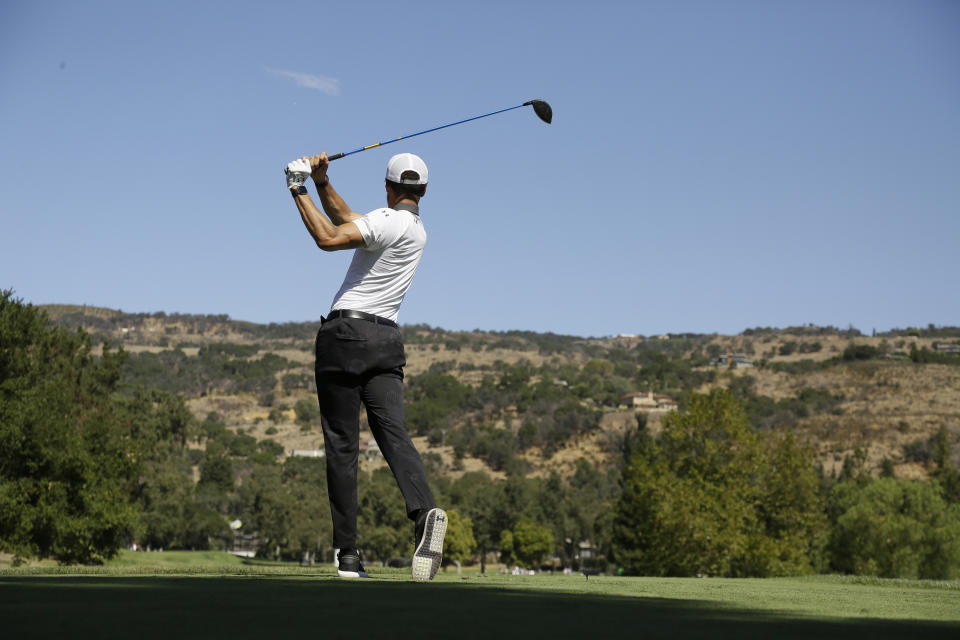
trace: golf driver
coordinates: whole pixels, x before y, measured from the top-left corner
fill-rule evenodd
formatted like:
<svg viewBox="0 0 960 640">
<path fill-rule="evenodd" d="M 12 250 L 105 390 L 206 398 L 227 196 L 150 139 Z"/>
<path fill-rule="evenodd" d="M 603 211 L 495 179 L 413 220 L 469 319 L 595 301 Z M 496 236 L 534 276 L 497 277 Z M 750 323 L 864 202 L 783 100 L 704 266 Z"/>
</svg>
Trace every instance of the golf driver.
<svg viewBox="0 0 960 640">
<path fill-rule="evenodd" d="M 442 125 L 407 135 L 398 137 L 394 139 L 369 145 L 350 151 L 336 154 L 328 157 L 330 161 L 336 160 L 350 155 L 395 142 L 471 121 L 527 106 L 532 106 L 535 113 L 540 119 L 549 124 L 552 120 L 552 110 L 549 104 L 543 100 L 535 99 L 526 102 L 522 104 L 475 116 L 458 121 Z"/>
</svg>

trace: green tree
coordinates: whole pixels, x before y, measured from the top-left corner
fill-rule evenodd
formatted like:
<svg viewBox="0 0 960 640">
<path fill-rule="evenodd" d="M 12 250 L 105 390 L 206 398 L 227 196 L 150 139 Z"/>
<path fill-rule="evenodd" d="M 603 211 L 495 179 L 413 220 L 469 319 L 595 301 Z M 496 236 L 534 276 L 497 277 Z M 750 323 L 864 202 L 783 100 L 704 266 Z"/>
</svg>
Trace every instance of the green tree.
<svg viewBox="0 0 960 640">
<path fill-rule="evenodd" d="M 785 435 L 767 434 L 762 440 L 764 447 L 764 467 L 758 476 L 753 499 L 760 529 L 753 537 L 756 551 L 752 556 L 753 564 L 745 567 L 743 573 L 747 575 L 788 575 L 822 571 L 826 566 L 827 560 L 825 552 L 829 531 L 820 489 L 820 478 L 815 470 L 812 450 L 797 444 L 791 432 Z"/>
<path fill-rule="evenodd" d="M 233 476 L 231 462 L 225 457 L 225 442 L 231 442 L 233 437 L 221 424 L 216 414 L 210 414 L 202 426 L 198 424 L 181 397 L 162 391 L 135 391 L 117 398 L 118 414 L 123 429 L 129 434 L 132 453 L 139 462 L 140 474 L 131 495 L 140 515 L 133 539 L 151 548 L 192 549 L 226 548 L 233 541 L 226 517 L 219 511 L 227 505 L 226 493 L 233 491 Z M 198 437 L 202 430 L 211 438 L 206 453 L 186 448 L 188 441 Z M 192 479 L 193 455 L 200 458 L 202 483 L 196 487 Z M 208 455 L 219 455 L 220 477 L 217 482 Z"/>
<path fill-rule="evenodd" d="M 579 550 L 577 545 L 581 541 L 589 541 L 602 556 L 610 557 L 613 532 L 613 508 L 620 491 L 618 471 L 614 468 L 604 471 L 585 460 L 579 460 L 575 472 L 570 478 L 564 501 L 564 509 L 569 520 L 568 534 L 558 537 L 564 544 L 562 548 L 565 566 L 574 563 Z"/>
<path fill-rule="evenodd" d="M 796 351 L 798 346 L 796 341 L 788 341 L 779 346 L 778 352 L 780 356 L 787 356 L 792 354 Z"/>
<path fill-rule="evenodd" d="M 332 523 L 326 487 L 326 467 L 324 459 L 308 458 L 289 458 L 283 466 L 283 483 L 290 506 L 287 511 L 288 515 L 286 536 L 288 552 L 303 564 L 314 564 L 316 557 L 328 547 L 332 536 Z"/>
<path fill-rule="evenodd" d="M 320 420 L 320 411 L 318 403 L 316 399 L 305 398 L 300 400 L 295 404 L 294 409 L 296 416 L 296 421 L 303 425 L 308 425 L 313 424 Z"/>
<path fill-rule="evenodd" d="M 296 560 L 310 565 L 329 545 L 332 533 L 332 526 L 326 491 L 326 469 L 324 460 L 308 458 L 289 458 L 282 466 L 276 463 L 256 464 L 249 478 L 241 488 L 242 502 L 244 506 L 244 519 L 259 535 L 261 542 L 258 555 L 280 559 Z"/>
<path fill-rule="evenodd" d="M 218 441 L 208 443 L 200 468 L 199 488 L 206 488 L 224 495 L 234 489 L 234 475 L 232 462 L 225 448 Z"/>
<path fill-rule="evenodd" d="M 432 369 L 426 373 L 411 378 L 406 410 L 406 422 L 411 432 L 422 435 L 434 431 L 440 431 L 449 426 L 451 417 L 465 404 L 471 393 L 470 387 L 462 384 L 453 376 L 434 373 Z"/>
<path fill-rule="evenodd" d="M 950 431 L 946 424 L 943 424 L 932 439 L 933 456 L 933 460 L 939 470 L 943 470 L 951 467 L 951 436 Z"/>
<path fill-rule="evenodd" d="M 869 360 L 878 357 L 878 348 L 868 345 L 851 344 L 845 348 L 842 354 L 842 360 L 847 361 Z"/>
<path fill-rule="evenodd" d="M 257 552 L 257 556 L 270 557 L 279 560 L 282 552 L 287 546 L 289 538 L 287 526 L 291 519 L 295 506 L 286 494 L 283 484 L 283 469 L 279 464 L 255 465 L 251 475 L 241 489 L 246 512 L 244 521 L 250 524 L 250 528 L 258 533 L 260 544 Z"/>
<path fill-rule="evenodd" d="M 901 481 L 891 478 L 882 478 L 869 483 L 841 482 L 834 486 L 831 497 L 833 508 L 838 515 L 832 531 L 829 548 L 832 566 L 839 571 L 885 577 L 940 579 L 953 579 L 960 576 L 960 504 L 950 504 L 944 499 L 939 483 L 926 481 Z"/>
<path fill-rule="evenodd" d="M 500 562 L 506 565 L 516 564 L 518 560 L 515 554 L 515 546 L 513 532 L 508 529 L 504 529 L 499 535 L 498 549 Z"/>
<path fill-rule="evenodd" d="M 189 548 L 186 542 L 194 523 L 190 520 L 193 513 L 188 512 L 188 507 L 193 501 L 193 483 L 190 477 L 180 469 L 159 467 L 154 470 L 149 479 L 145 478 L 139 494 L 138 502 L 142 508 L 136 539 L 142 544 L 151 548 Z"/>
<path fill-rule="evenodd" d="M 414 540 L 414 528 L 412 522 L 407 518 L 404 499 L 389 468 L 381 467 L 368 474 L 363 474 L 358 478 L 359 482 L 358 545 L 373 558 L 385 562 L 396 556 L 412 556 Z"/>
<path fill-rule="evenodd" d="M 444 541 L 444 556 L 456 564 L 458 573 L 461 571 L 461 565 L 469 559 L 477 548 L 477 544 L 473 534 L 473 524 L 471 519 L 462 517 L 456 510 L 447 510 L 447 531 Z"/>
<path fill-rule="evenodd" d="M 529 519 L 521 519 L 513 529 L 513 553 L 519 562 L 527 567 L 537 567 L 546 559 L 553 550 L 554 544 L 553 535 L 549 529 L 535 523 Z"/>
<path fill-rule="evenodd" d="M 798 446 L 790 439 L 761 438 L 752 432 L 742 405 L 729 391 L 716 389 L 708 395 L 692 394 L 687 412 L 667 415 L 659 440 L 642 431 L 632 446 L 634 450 L 624 473 L 622 493 L 617 503 L 614 525 L 615 549 L 618 561 L 636 572 L 651 575 L 694 575 L 761 576 L 810 573 L 820 560 L 825 526 L 811 452 Z"/>
<path fill-rule="evenodd" d="M 497 551 L 501 532 L 513 526 L 514 520 L 512 509 L 517 503 L 513 500 L 506 500 L 505 483 L 496 481 L 484 472 L 468 472 L 452 483 L 450 490 L 451 503 L 461 515 L 471 520 L 481 563 L 481 570 L 485 571 L 487 553 Z"/>
<path fill-rule="evenodd" d="M 128 498 L 138 465 L 130 453 L 129 439 L 120 426 L 113 400 L 124 355 L 105 348 L 100 360 L 91 356 L 91 338 L 81 330 L 73 333 L 50 325 L 45 314 L 13 297 L 10 291 L 0 291 L 0 547 L 18 558 L 52 556 L 61 562 L 90 562 L 113 556 L 133 530 L 136 513 Z"/>
</svg>

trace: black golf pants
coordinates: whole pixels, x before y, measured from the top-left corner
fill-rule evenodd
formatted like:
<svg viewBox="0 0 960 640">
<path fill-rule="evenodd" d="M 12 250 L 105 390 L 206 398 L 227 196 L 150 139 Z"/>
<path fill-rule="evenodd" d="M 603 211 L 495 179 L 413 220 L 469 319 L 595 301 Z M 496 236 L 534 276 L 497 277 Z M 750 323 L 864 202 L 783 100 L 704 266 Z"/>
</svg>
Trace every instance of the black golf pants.
<svg viewBox="0 0 960 640">
<path fill-rule="evenodd" d="M 436 507 L 421 460 L 405 427 L 402 383 L 405 360 L 402 340 L 398 329 L 361 319 L 339 318 L 324 322 L 316 337 L 316 378 L 325 445 L 327 478 L 333 525 L 333 546 L 342 549 L 356 547 L 358 502 L 357 477 L 359 450 L 359 412 L 361 403 L 365 407 L 371 431 L 401 490 L 408 515 L 413 521 L 421 510 Z"/>
</svg>

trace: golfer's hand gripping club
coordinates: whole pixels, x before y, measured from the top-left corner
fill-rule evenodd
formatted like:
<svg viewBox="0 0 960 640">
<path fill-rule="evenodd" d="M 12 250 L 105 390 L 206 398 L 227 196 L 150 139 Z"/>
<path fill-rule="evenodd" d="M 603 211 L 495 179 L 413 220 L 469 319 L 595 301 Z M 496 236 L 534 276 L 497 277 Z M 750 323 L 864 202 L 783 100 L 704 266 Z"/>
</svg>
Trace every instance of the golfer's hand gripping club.
<svg viewBox="0 0 960 640">
<path fill-rule="evenodd" d="M 325 152 L 318 155 L 311 156 L 307 159 L 309 163 L 311 171 L 311 176 L 318 187 L 325 185 L 328 182 L 327 173 L 330 161 Z"/>
<path fill-rule="evenodd" d="M 285 171 L 287 187 L 289 189 L 297 188 L 303 186 L 305 182 L 311 175 L 311 167 L 309 162 L 304 158 L 300 158 L 291 162 L 286 166 Z"/>
</svg>

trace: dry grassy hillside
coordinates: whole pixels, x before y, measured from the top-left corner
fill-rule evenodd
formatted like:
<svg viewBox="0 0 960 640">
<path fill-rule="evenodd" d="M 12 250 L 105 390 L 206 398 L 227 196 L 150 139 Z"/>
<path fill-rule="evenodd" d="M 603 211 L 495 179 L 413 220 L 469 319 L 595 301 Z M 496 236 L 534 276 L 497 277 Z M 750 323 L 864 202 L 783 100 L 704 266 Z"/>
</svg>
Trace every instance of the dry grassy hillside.
<svg viewBox="0 0 960 640">
<path fill-rule="evenodd" d="M 407 332 L 408 380 L 440 365 L 463 383 L 476 386 L 496 366 L 526 362 L 549 371 L 571 365 L 579 369 L 591 360 L 603 360 L 644 346 L 681 345 L 670 357 L 700 359 L 699 368 L 715 371 L 715 379 L 697 390 L 728 386 L 739 377 L 752 376 L 755 394 L 776 400 L 790 399 L 805 389 L 824 390 L 842 398 L 833 411 L 801 417 L 792 427 L 800 440 L 811 445 L 827 471 L 836 471 L 858 447 L 866 452 L 868 466 L 877 470 L 884 459 L 891 461 L 898 477 L 923 477 L 927 468 L 906 453 L 910 446 L 919 446 L 945 425 L 960 438 L 960 367 L 943 364 L 918 364 L 901 358 L 911 347 L 931 349 L 939 338 L 907 335 L 867 337 L 849 331 L 785 330 L 748 331 L 736 336 L 679 336 L 595 338 L 552 337 L 548 343 L 535 334 L 515 335 L 446 332 L 426 329 Z M 195 356 L 203 345 L 222 343 L 258 346 L 254 360 L 269 352 L 290 361 L 288 368 L 276 374 L 276 389 L 269 407 L 257 393 L 205 393 L 187 397 L 188 406 L 200 420 L 215 411 L 228 425 L 261 439 L 269 437 L 281 443 L 285 450 L 323 448 L 319 427 L 306 428 L 297 423 L 292 408 L 299 400 L 315 401 L 312 388 L 285 388 L 283 376 L 312 377 L 312 337 L 317 324 L 261 326 L 231 321 L 225 316 L 130 315 L 111 310 L 58 305 L 44 308 L 54 320 L 70 326 L 83 326 L 97 337 L 118 344 L 131 353 L 158 353 L 178 347 L 186 356 Z M 622 407 L 603 406 L 602 430 L 573 440 L 548 457 L 534 447 L 522 453 L 534 475 L 572 470 L 580 457 L 600 463 L 609 456 L 607 442 L 619 431 L 635 424 L 635 412 Z M 852 344 L 874 347 L 883 353 L 900 354 L 900 359 L 874 359 L 791 373 L 776 370 L 778 363 L 823 362 L 839 356 Z M 424 438 L 417 440 L 423 452 L 436 454 L 444 472 L 456 474 L 484 467 L 482 461 L 467 456 L 455 470 L 451 446 L 430 447 Z M 755 366 L 706 365 L 706 360 L 739 353 Z M 510 415 L 489 416 L 497 427 L 508 428 Z M 651 414 L 650 427 L 656 432 L 663 414 Z M 376 459 L 365 462 L 368 467 L 382 463 Z"/>
<path fill-rule="evenodd" d="M 930 439 L 945 423 L 956 435 L 960 435 L 960 367 L 932 364 L 921 366 L 901 362 L 877 363 L 869 362 L 835 367 L 825 371 L 797 376 L 766 370 L 743 370 L 729 375 L 752 375 L 758 380 L 757 388 L 765 395 L 777 398 L 789 397 L 802 388 L 826 389 L 845 398 L 839 405 L 840 415 L 816 415 L 800 419 L 795 428 L 800 440 L 812 446 L 827 471 L 839 471 L 845 457 L 860 448 L 866 452 L 869 467 L 878 468 L 885 457 L 895 463 L 896 474 L 901 477 L 922 477 L 927 473 L 921 464 L 907 460 L 904 455 L 904 446 Z"/>
<path fill-rule="evenodd" d="M 935 364 L 920 365 L 897 360 L 852 363 L 806 374 L 790 374 L 759 366 L 732 369 L 720 368 L 717 382 L 703 386 L 698 391 L 707 392 L 710 388 L 727 386 L 733 377 L 753 376 L 757 393 L 777 400 L 792 397 L 804 388 L 823 389 L 844 397 L 837 415 L 816 415 L 801 419 L 795 429 L 800 440 L 812 446 L 827 472 L 838 471 L 845 457 L 859 448 L 866 451 L 868 466 L 878 468 L 885 457 L 894 462 L 897 475 L 903 477 L 920 477 L 927 474 L 922 464 L 904 459 L 904 446 L 929 439 L 944 424 L 960 437 L 960 367 Z M 905 338 L 820 336 L 801 337 L 779 334 L 760 337 L 734 336 L 714 336 L 706 345 L 716 345 L 722 353 L 742 353 L 771 362 L 823 361 L 836 357 L 852 343 L 886 349 L 931 348 L 938 339 L 909 337 Z M 551 362 L 551 358 L 539 355 L 536 351 L 507 351 L 476 353 L 419 347 L 409 350 L 409 372 L 420 373 L 436 362 L 452 361 L 460 365 L 489 363 L 497 359 L 513 363 L 525 359 L 538 366 Z M 538 469 L 571 468 L 579 455 L 599 460 L 604 455 L 598 443 L 607 434 L 597 434 L 585 438 L 547 460 L 529 456 Z M 605 432 L 621 429 L 634 423 L 634 412 L 608 409 L 603 422 Z M 476 382 L 477 371 L 459 375 L 467 382 Z M 663 415 L 651 415 L 651 427 L 655 432 Z M 796 343 L 796 350 L 786 355 L 779 354 L 790 343 Z M 820 345 L 818 350 L 801 353 L 802 345 Z M 629 345 L 630 339 L 618 338 L 609 340 Z"/>
</svg>

